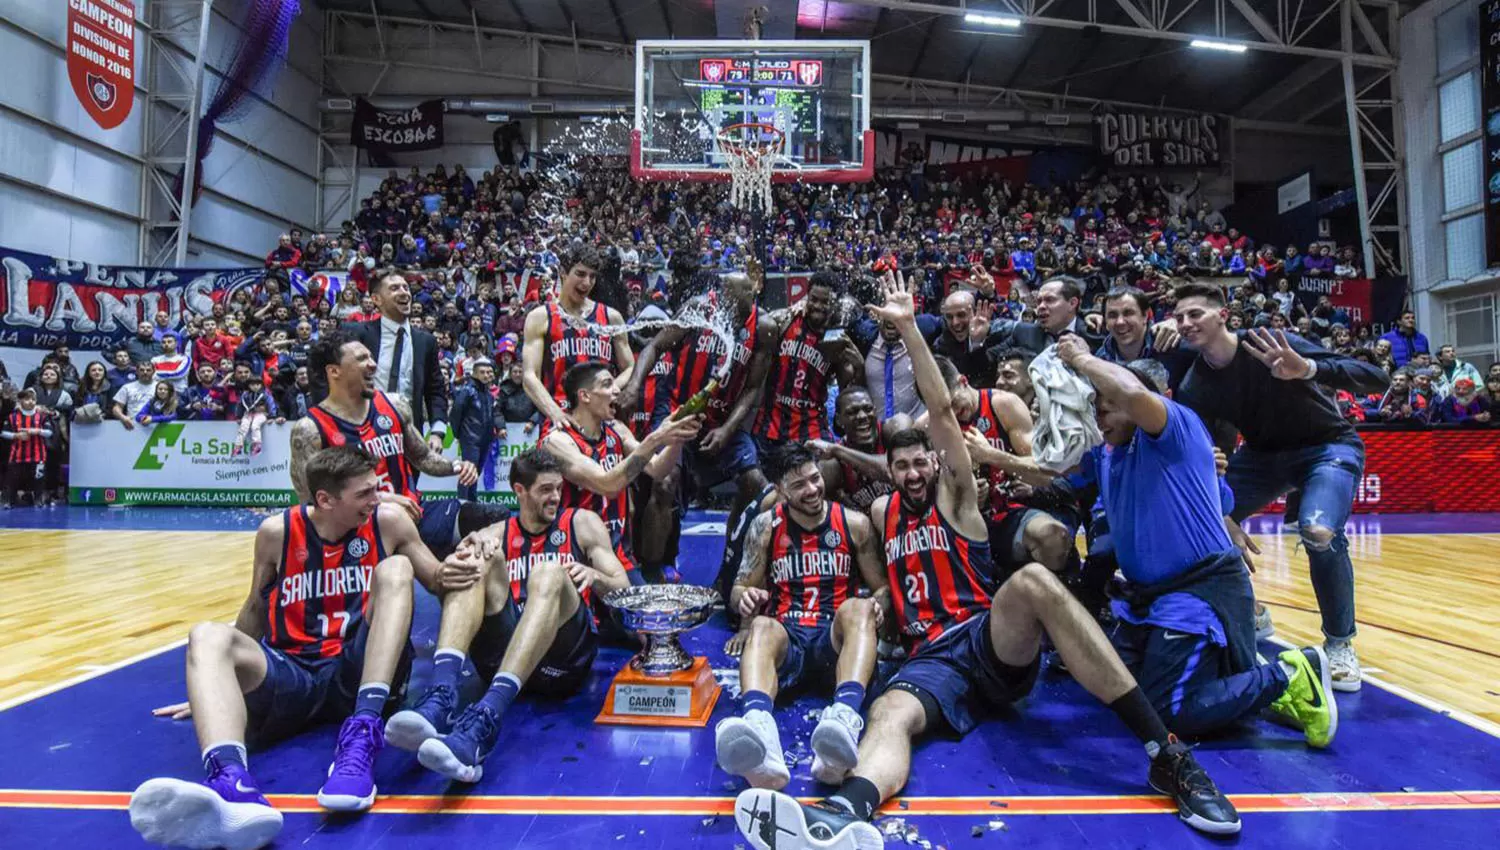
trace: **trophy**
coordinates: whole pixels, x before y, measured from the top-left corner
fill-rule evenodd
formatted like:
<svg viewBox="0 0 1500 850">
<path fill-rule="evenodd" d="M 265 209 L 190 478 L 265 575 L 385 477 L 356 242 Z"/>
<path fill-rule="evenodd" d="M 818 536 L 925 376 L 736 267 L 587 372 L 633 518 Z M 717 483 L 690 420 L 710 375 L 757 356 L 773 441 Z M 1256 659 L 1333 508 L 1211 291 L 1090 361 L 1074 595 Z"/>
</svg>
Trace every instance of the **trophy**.
<svg viewBox="0 0 1500 850">
<path fill-rule="evenodd" d="M 703 623 L 711 614 L 719 595 L 710 588 L 684 585 L 641 585 L 621 589 L 604 596 L 604 601 L 619 611 L 623 626 L 645 637 L 646 645 L 613 679 L 602 711 L 596 718 L 596 723 L 690 727 L 705 726 L 721 692 L 706 658 L 690 656 L 681 645 L 678 635 Z"/>
</svg>

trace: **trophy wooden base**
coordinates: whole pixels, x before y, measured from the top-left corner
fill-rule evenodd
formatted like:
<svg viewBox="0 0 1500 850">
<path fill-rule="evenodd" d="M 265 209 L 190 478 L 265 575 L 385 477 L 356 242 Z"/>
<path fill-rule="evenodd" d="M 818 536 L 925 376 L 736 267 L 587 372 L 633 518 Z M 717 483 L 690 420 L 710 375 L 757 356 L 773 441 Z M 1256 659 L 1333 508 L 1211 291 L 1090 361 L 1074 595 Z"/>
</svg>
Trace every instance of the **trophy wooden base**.
<svg viewBox="0 0 1500 850">
<path fill-rule="evenodd" d="M 696 656 L 691 667 L 666 676 L 647 676 L 628 663 L 612 680 L 602 712 L 596 717 L 596 723 L 607 724 L 677 727 L 705 727 L 721 692 L 706 658 Z"/>
</svg>

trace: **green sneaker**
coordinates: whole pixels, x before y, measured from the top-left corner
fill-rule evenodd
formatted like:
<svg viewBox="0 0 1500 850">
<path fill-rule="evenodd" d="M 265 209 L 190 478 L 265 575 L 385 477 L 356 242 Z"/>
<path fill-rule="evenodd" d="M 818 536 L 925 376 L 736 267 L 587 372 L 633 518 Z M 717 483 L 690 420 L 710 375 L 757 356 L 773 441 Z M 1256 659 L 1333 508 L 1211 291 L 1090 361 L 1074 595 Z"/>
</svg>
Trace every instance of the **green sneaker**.
<svg viewBox="0 0 1500 850">
<path fill-rule="evenodd" d="M 1300 649 L 1290 649 L 1278 654 L 1278 660 L 1293 669 L 1286 690 L 1268 709 L 1302 730 L 1309 745 L 1318 748 L 1327 747 L 1335 736 L 1338 724 L 1337 705 L 1333 698 L 1330 669 L 1327 657 L 1322 647 L 1313 646 Z"/>
</svg>

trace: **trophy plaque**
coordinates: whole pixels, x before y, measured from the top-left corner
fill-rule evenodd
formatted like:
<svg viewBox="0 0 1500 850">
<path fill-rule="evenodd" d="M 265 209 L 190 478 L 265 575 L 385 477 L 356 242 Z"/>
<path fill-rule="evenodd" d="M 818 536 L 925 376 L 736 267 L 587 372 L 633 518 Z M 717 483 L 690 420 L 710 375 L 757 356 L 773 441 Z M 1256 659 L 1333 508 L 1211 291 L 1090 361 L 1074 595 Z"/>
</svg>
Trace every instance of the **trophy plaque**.
<svg viewBox="0 0 1500 850">
<path fill-rule="evenodd" d="M 678 635 L 703 623 L 711 614 L 719 594 L 708 588 L 684 585 L 642 585 L 617 590 L 604 597 L 604 601 L 618 610 L 624 627 L 644 636 L 646 647 L 618 672 L 610 686 L 602 712 L 596 718 L 596 723 L 682 727 L 705 727 L 721 692 L 706 658 L 690 656 L 682 647 Z"/>
</svg>

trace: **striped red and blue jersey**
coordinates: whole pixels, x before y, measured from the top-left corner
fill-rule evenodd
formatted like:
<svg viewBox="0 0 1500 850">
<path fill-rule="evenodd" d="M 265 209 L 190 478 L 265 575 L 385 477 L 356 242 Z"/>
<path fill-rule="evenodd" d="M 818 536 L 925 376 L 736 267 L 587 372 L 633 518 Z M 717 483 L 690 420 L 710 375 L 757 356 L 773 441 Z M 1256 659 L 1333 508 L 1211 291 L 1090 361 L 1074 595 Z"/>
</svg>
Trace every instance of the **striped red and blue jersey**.
<svg viewBox="0 0 1500 850">
<path fill-rule="evenodd" d="M 17 436 L 12 437 L 8 461 L 13 464 L 45 463 L 47 456 L 47 438 L 37 435 L 21 435 L 23 429 L 43 429 L 47 427 L 47 416 L 38 408 L 33 408 L 32 412 L 28 414 L 19 409 L 12 410 L 6 428 Z"/>
<path fill-rule="evenodd" d="M 361 447 L 375 458 L 380 490 L 405 496 L 419 502 L 422 497 L 416 486 L 417 480 L 415 471 L 405 457 L 404 440 L 404 421 L 384 392 L 376 390 L 370 402 L 365 420 L 357 425 L 338 418 L 320 406 L 310 407 L 308 414 L 318 428 L 323 448 L 351 444 Z"/>
<path fill-rule="evenodd" d="M 752 428 L 753 433 L 771 440 L 803 440 L 822 439 L 828 395 L 828 374 L 831 366 L 819 348 L 823 335 L 807 328 L 803 315 L 793 319 L 782 336 L 769 377 L 767 398 Z"/>
<path fill-rule="evenodd" d="M 1011 454 L 1015 453 L 1006 430 L 993 404 L 994 390 L 981 390 L 974 420 L 971 425 L 992 447 Z M 986 466 L 982 468 L 990 482 L 990 510 L 994 518 L 1012 510 L 1026 508 L 1009 497 L 1006 485 L 1010 477 L 1005 471 L 992 467 Z"/>
<path fill-rule="evenodd" d="M 543 564 L 587 563 L 588 559 L 577 542 L 573 524 L 575 509 L 559 509 L 555 521 L 537 534 L 530 533 L 522 526 L 519 515 L 513 515 L 505 521 L 503 537 L 503 555 L 505 560 L 512 598 L 520 611 L 525 608 L 527 583 L 532 570 Z M 590 593 L 586 591 L 582 602 L 586 605 L 591 602 Z"/>
<path fill-rule="evenodd" d="M 630 541 L 630 487 L 624 487 L 615 496 L 606 496 L 566 480 L 562 487 L 560 509 L 579 508 L 592 511 L 600 516 L 609 531 L 616 552 L 627 571 L 635 566 Z M 613 420 L 602 423 L 600 436 L 594 440 L 573 426 L 568 426 L 560 430 L 562 434 L 572 440 L 582 454 L 595 462 L 606 472 L 623 463 L 626 456 L 625 444 L 618 426 Z"/>
<path fill-rule="evenodd" d="M 548 326 L 541 370 L 542 381 L 559 405 L 566 409 L 567 405 L 564 378 L 568 370 L 575 365 L 588 362 L 595 362 L 610 365 L 614 364 L 613 336 L 597 328 L 609 325 L 608 307 L 599 301 L 584 309 L 582 320 L 588 325 L 579 324 L 580 320 L 565 314 L 559 302 L 553 299 L 546 304 Z"/>
<path fill-rule="evenodd" d="M 831 623 L 839 606 L 856 594 L 853 547 L 849 534 L 843 504 L 828 503 L 824 521 L 812 529 L 804 529 L 797 524 L 785 503 L 780 503 L 770 509 L 773 513 L 768 572 L 771 614 L 780 622 L 806 626 L 814 626 Z"/>
<path fill-rule="evenodd" d="M 651 431 L 651 423 L 656 406 L 664 400 L 671 389 L 670 377 L 673 371 L 674 359 L 671 352 L 663 351 L 659 355 L 651 370 L 642 382 L 641 397 L 637 406 L 630 416 L 630 427 L 637 439 L 644 439 Z"/>
<path fill-rule="evenodd" d="M 724 339 L 704 328 L 688 339 L 680 349 L 677 357 L 676 380 L 671 401 L 674 407 L 679 407 L 704 388 L 723 366 L 730 352 L 726 351 Z M 751 357 L 757 346 L 758 308 L 752 306 L 746 322 L 737 330 L 728 377 L 721 381 L 717 394 L 709 400 L 705 413 L 704 432 L 724 424 L 734 401 L 745 391 Z"/>
<path fill-rule="evenodd" d="M 840 502 L 866 514 L 875 500 L 881 496 L 894 492 L 894 488 L 888 480 L 869 478 L 850 465 L 840 461 Z M 854 450 L 874 455 L 884 454 L 883 440 L 877 427 L 875 446 L 867 451 L 861 447 L 849 446 Z"/>
<path fill-rule="evenodd" d="M 310 659 L 335 657 L 341 653 L 344 641 L 356 632 L 364 617 L 375 567 L 386 555 L 375 512 L 362 524 L 334 542 L 321 540 L 308 514 L 308 506 L 292 507 L 283 512 L 284 540 L 275 580 L 261 592 L 267 603 L 266 644 L 289 655 Z"/>
<path fill-rule="evenodd" d="M 990 608 L 992 594 L 982 577 L 991 574 L 989 543 L 966 538 L 941 516 L 934 502 L 918 514 L 907 510 L 900 490 L 891 495 L 884 515 L 883 528 L 886 562 L 895 613 L 906 649 L 913 655 L 954 627 Z"/>
</svg>

